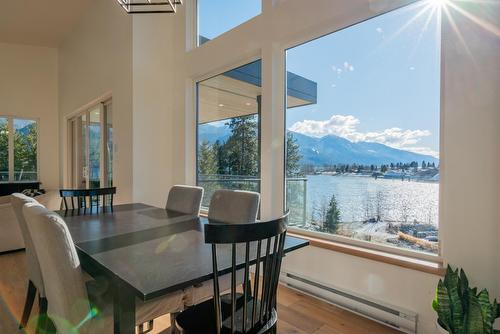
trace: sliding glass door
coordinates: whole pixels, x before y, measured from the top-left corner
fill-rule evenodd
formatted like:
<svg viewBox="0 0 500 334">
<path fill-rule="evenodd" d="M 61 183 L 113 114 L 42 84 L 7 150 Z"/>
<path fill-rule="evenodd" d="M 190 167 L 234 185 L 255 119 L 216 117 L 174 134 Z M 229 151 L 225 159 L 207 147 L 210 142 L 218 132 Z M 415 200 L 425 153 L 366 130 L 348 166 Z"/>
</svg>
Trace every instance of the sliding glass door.
<svg viewBox="0 0 500 334">
<path fill-rule="evenodd" d="M 112 176 L 112 124 L 111 109 L 112 107 L 111 100 L 94 106 L 75 117 L 69 120 L 69 132 L 71 156 L 70 181 L 72 188 L 90 188 L 107 187 L 113 185 Z"/>
</svg>

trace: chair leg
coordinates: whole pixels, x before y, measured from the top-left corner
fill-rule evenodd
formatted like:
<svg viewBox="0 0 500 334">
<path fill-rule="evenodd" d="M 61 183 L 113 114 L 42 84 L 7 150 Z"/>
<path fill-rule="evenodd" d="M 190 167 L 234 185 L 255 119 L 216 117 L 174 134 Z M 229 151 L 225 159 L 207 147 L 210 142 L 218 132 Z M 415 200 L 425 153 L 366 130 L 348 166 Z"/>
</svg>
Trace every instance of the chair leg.
<svg viewBox="0 0 500 334">
<path fill-rule="evenodd" d="M 176 323 L 176 319 L 180 312 L 172 312 L 174 313 L 170 313 L 170 324 L 171 322 L 170 329 L 170 334 L 179 334 L 179 330 L 177 328 Z"/>
<path fill-rule="evenodd" d="M 40 297 L 39 300 L 39 314 L 37 323 L 36 334 L 47 334 L 49 329 L 49 322 L 47 312 L 48 305 L 47 300 L 48 299 Z"/>
<path fill-rule="evenodd" d="M 28 287 L 25 304 L 21 320 L 19 327 L 19 329 L 21 329 L 25 328 L 28 322 L 30 314 L 31 313 L 34 302 L 36 295 L 37 290 L 35 286 L 31 280 L 29 280 L 28 283 Z"/>
<path fill-rule="evenodd" d="M 148 320 L 148 328 L 146 329 L 144 328 L 144 324 L 140 324 L 138 329 L 138 333 L 140 334 L 144 334 L 149 333 L 154 329 L 154 320 L 150 320 L 149 322 Z"/>
</svg>

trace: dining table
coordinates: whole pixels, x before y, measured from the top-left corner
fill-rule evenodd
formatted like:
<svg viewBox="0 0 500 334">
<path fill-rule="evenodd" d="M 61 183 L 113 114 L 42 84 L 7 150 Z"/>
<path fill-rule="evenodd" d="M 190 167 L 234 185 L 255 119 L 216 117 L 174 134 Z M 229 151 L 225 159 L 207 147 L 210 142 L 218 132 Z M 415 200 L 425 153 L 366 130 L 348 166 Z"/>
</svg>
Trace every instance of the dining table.
<svg viewBox="0 0 500 334">
<path fill-rule="evenodd" d="M 204 243 L 204 225 L 209 223 L 208 218 L 178 213 L 140 203 L 127 204 L 115 205 L 113 211 L 103 210 L 84 215 L 76 210 L 64 210 L 58 212 L 66 222 L 77 250 L 82 269 L 92 276 L 106 279 L 110 282 L 113 304 L 113 321 L 115 334 L 135 334 L 135 309 L 136 298 L 142 301 L 148 301 L 204 282 L 213 278 L 211 245 Z M 231 271 L 231 247 L 223 247 L 219 252 L 221 258 L 218 269 L 220 276 Z M 309 245 L 308 240 L 287 236 L 285 242 L 284 250 L 285 254 Z M 243 252 L 239 252 L 237 259 L 238 268 L 243 268 L 245 260 Z M 258 252 L 254 251 L 250 259 L 252 263 L 256 262 Z M 255 245 L 250 245 L 251 249 L 256 249 Z"/>
</svg>

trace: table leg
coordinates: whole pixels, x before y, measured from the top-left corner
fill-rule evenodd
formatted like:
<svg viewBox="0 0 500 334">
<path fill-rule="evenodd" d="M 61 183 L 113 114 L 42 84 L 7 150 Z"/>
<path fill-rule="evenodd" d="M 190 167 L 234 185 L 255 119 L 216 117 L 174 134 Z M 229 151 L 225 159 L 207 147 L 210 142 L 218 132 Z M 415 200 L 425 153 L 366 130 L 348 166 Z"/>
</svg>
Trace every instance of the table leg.
<svg viewBox="0 0 500 334">
<path fill-rule="evenodd" d="M 127 289 L 119 284 L 114 283 L 115 288 L 113 294 L 113 301 L 114 323 L 114 334 L 135 334 L 135 295 Z"/>
</svg>

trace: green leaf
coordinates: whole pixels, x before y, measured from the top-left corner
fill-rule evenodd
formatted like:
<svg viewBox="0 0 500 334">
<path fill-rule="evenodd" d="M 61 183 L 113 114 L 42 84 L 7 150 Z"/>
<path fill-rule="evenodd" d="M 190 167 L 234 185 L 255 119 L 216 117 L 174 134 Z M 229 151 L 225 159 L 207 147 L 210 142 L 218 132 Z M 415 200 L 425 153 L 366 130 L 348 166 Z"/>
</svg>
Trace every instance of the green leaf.
<svg viewBox="0 0 500 334">
<path fill-rule="evenodd" d="M 469 307 L 467 317 L 466 334 L 485 334 L 483 324 L 483 319 L 481 307 L 478 299 L 475 294 L 469 293 Z"/>
<path fill-rule="evenodd" d="M 452 326 L 451 305 L 449 296 L 448 291 L 443 281 L 441 279 L 438 284 L 437 294 L 438 306 L 438 314 L 439 320 L 443 327 L 451 333 L 453 333 L 451 326 Z"/>
<path fill-rule="evenodd" d="M 463 311 L 462 302 L 459 295 L 459 285 L 458 272 L 455 272 L 449 280 L 448 293 L 450 298 L 451 312 L 453 333 L 463 333 L 464 329 L 463 325 L 464 323 L 464 315 Z"/>
<path fill-rule="evenodd" d="M 483 325 L 484 333 L 489 334 L 491 334 L 493 330 L 493 325 L 494 319 L 493 314 L 494 312 L 492 304 L 490 304 L 488 291 L 484 288 L 479 294 L 477 297 L 481 309 L 483 321 Z"/>
<path fill-rule="evenodd" d="M 469 288 L 469 284 L 468 279 L 463 269 L 460 270 L 459 284 L 460 290 L 459 288 L 459 293 L 460 297 L 463 302 L 464 309 L 463 312 L 467 314 L 468 298 Z"/>
<path fill-rule="evenodd" d="M 494 301 L 494 310 L 496 310 L 495 320 L 497 318 L 500 318 L 500 304 L 498 304 L 496 298 Z"/>
</svg>

